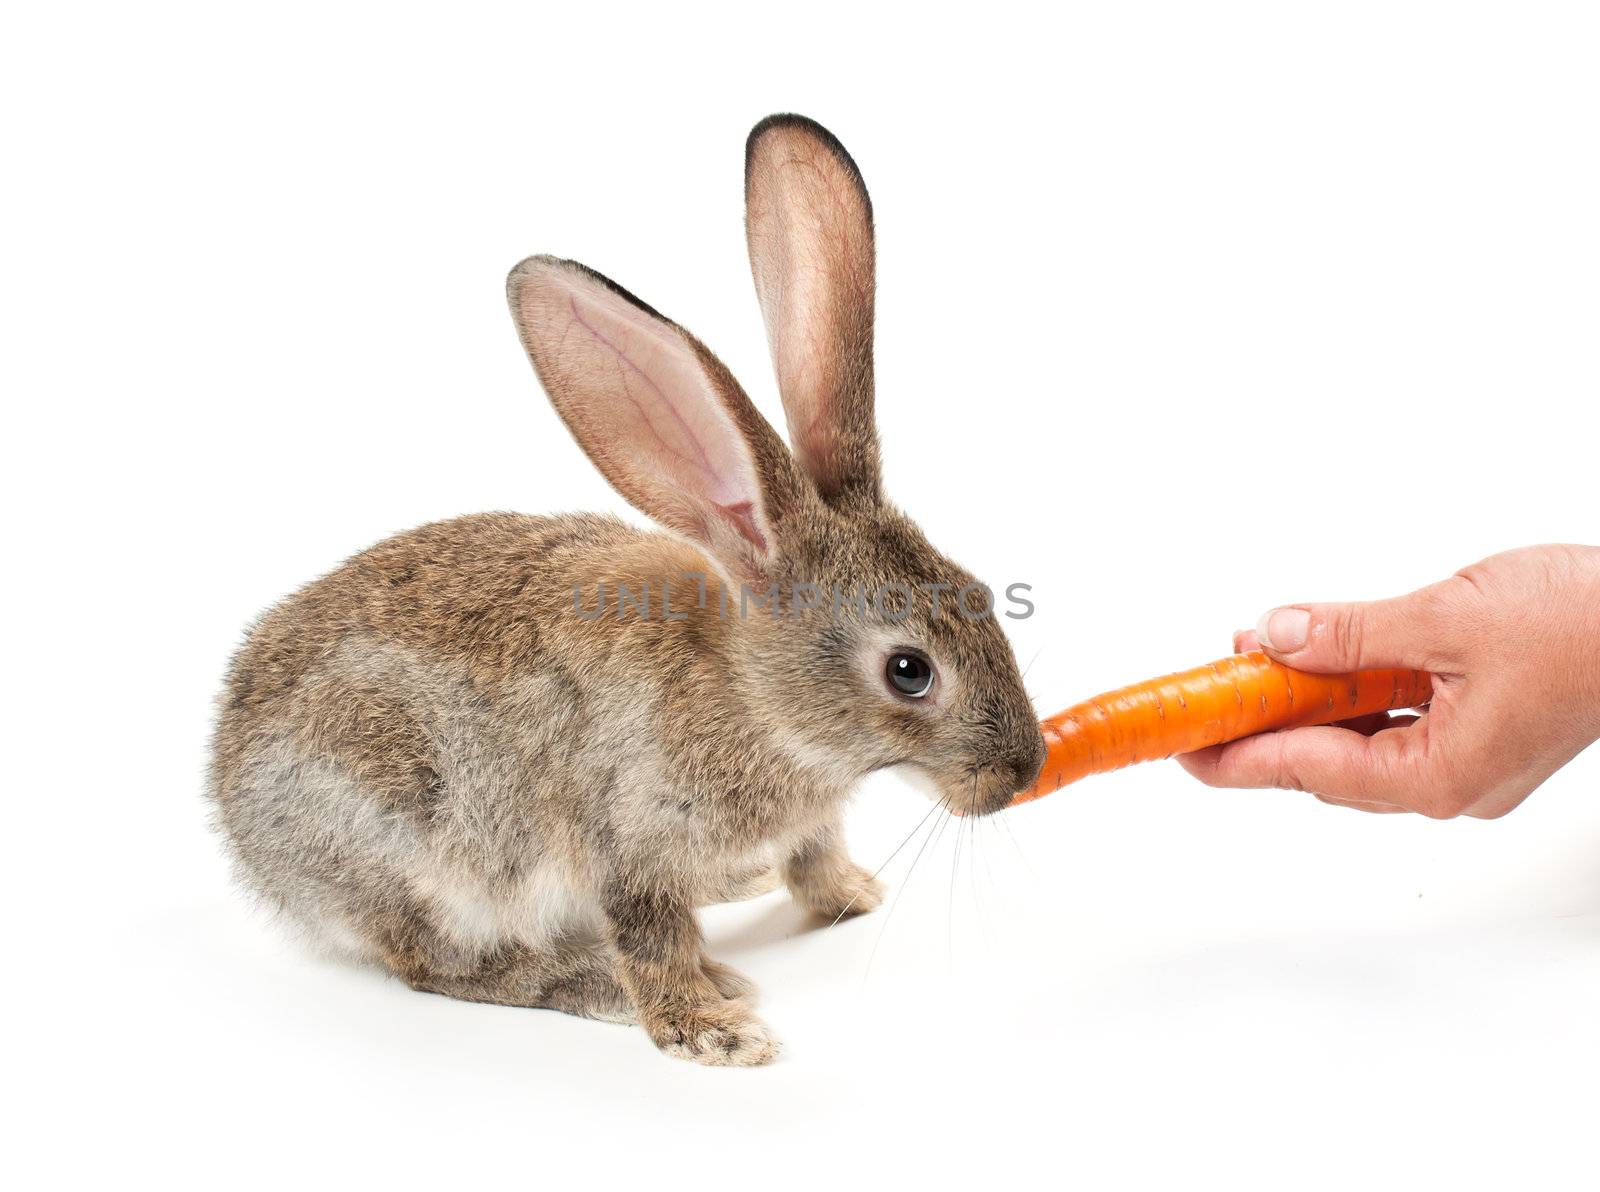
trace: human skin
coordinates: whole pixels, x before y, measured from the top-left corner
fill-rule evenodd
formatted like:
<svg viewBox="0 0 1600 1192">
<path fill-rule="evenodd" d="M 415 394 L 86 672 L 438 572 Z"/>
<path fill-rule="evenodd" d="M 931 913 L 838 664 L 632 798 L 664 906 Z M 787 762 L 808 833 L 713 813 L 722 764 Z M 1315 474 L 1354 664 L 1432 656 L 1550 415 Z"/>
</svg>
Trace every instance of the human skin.
<svg viewBox="0 0 1600 1192">
<path fill-rule="evenodd" d="M 1411 811 L 1439 819 L 1463 815 L 1492 819 L 1508 812 L 1600 735 L 1600 546 L 1543 545 L 1498 554 L 1407 596 L 1365 603 L 1288 605 L 1269 611 L 1254 630 L 1234 634 L 1235 650 L 1260 648 L 1288 666 L 1311 672 L 1342 672 L 1378 666 L 1426 669 L 1433 677 L 1434 698 L 1422 715 L 1368 717 L 1338 726 L 1302 728 L 1266 734 L 1184 755 L 1179 763 L 1208 786 L 1242 788 L 1272 787 L 1308 791 L 1323 801 L 1373 812 Z"/>
</svg>

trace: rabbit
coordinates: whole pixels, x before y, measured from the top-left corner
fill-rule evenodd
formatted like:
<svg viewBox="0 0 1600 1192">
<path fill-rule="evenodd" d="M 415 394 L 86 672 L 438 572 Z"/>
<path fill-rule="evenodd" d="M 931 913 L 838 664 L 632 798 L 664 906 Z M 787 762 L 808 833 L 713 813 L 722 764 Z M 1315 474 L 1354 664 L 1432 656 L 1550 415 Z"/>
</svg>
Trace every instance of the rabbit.
<svg viewBox="0 0 1600 1192">
<path fill-rule="evenodd" d="M 608 516 L 488 513 L 427 525 L 370 547 L 263 614 L 232 661 L 219 702 L 208 794 L 243 884 L 321 942 L 352 958 L 380 964 L 415 990 L 641 1025 L 661 1051 L 712 1066 L 770 1062 L 779 1044 L 753 1010 L 753 984 L 706 954 L 696 908 L 782 882 L 808 910 L 833 920 L 878 908 L 884 888 L 846 853 L 840 819 L 849 794 L 870 771 L 905 763 L 923 772 L 946 807 L 969 815 L 995 812 L 1041 771 L 1044 740 L 993 606 L 968 616 L 952 600 L 974 577 L 940 554 L 882 492 L 872 356 L 875 273 L 872 205 L 854 160 L 830 133 L 804 116 L 776 115 L 756 125 L 746 144 L 747 242 L 793 449 L 789 450 L 720 361 L 691 334 L 600 274 L 569 260 L 531 256 L 510 272 L 507 298 L 522 342 L 558 415 L 609 483 L 663 530 L 645 531 Z"/>
</svg>

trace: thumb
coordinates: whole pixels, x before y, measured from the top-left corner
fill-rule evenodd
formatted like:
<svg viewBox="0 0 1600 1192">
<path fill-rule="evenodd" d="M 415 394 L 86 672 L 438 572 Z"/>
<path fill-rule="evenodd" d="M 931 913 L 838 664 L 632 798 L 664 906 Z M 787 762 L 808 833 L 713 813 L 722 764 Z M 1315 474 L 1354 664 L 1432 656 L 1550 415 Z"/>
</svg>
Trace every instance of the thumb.
<svg viewBox="0 0 1600 1192">
<path fill-rule="evenodd" d="M 1270 610 L 1259 619 L 1256 632 L 1263 650 L 1286 665 L 1313 672 L 1333 673 L 1385 667 L 1408 668 L 1422 667 L 1434 651 L 1432 643 L 1437 630 L 1431 603 L 1422 592 L 1398 598 L 1364 603 L 1292 605 Z"/>
</svg>

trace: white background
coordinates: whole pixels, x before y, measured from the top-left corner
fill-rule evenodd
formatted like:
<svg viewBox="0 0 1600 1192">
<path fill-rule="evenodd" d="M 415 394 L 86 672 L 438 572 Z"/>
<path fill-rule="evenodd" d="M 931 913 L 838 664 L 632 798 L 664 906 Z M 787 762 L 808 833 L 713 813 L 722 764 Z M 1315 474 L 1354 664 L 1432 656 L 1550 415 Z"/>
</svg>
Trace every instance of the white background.
<svg viewBox="0 0 1600 1192">
<path fill-rule="evenodd" d="M 584 259 L 695 330 L 777 415 L 740 229 L 743 136 L 769 110 L 801 110 L 833 128 L 861 163 L 878 211 L 880 412 L 890 490 L 945 550 L 993 582 L 1032 582 L 1039 613 L 1010 627 L 1041 710 L 1227 652 L 1228 632 L 1275 602 L 1393 595 L 1514 544 L 1597 540 L 1600 32 L 1590 5 L 923 6 L 895 13 L 813 3 L 701 7 L 42 5 L 10 12 L 0 47 L 7 611 L 6 1022 L 7 1163 L 31 1186 L 134 1179 L 321 1187 L 904 1186 L 1593 1186 L 1600 1000 L 1600 756 L 1583 755 L 1506 821 L 1366 817 L 1287 793 L 1207 791 L 1167 764 L 1096 779 L 998 821 L 948 827 L 907 878 L 908 848 L 889 868 L 896 911 L 815 931 L 781 894 L 705 916 L 713 952 L 756 977 L 786 1054 L 769 1070 L 711 1071 L 657 1057 L 639 1031 L 418 995 L 382 975 L 307 958 L 244 905 L 204 824 L 201 786 L 212 693 L 249 617 L 364 544 L 421 521 L 482 509 L 621 509 L 540 396 L 503 306 L 504 272 L 534 250 Z M 876 866 L 924 814 L 921 798 L 887 774 L 862 790 L 850 823 L 858 859 Z"/>
</svg>

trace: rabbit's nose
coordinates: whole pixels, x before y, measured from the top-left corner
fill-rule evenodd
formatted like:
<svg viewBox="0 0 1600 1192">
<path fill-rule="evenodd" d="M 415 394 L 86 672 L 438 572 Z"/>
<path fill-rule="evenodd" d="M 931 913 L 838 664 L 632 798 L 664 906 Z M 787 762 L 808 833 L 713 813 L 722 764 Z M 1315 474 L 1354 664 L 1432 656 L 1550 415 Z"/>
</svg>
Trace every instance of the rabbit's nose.
<svg viewBox="0 0 1600 1192">
<path fill-rule="evenodd" d="M 1046 747 L 1041 733 L 1034 727 L 1018 745 L 1008 758 L 1009 767 L 1014 785 L 1014 791 L 1022 791 L 1032 786 L 1041 772 L 1046 759 Z"/>
</svg>

